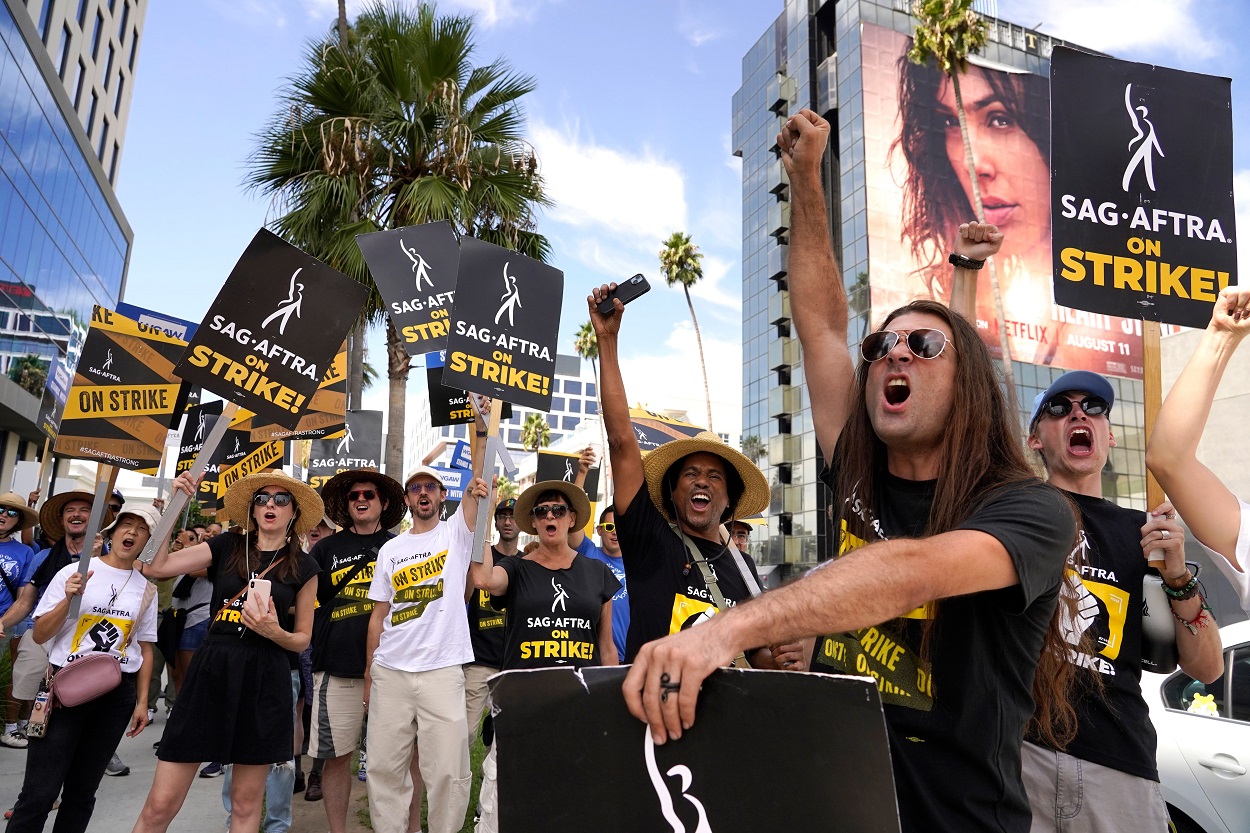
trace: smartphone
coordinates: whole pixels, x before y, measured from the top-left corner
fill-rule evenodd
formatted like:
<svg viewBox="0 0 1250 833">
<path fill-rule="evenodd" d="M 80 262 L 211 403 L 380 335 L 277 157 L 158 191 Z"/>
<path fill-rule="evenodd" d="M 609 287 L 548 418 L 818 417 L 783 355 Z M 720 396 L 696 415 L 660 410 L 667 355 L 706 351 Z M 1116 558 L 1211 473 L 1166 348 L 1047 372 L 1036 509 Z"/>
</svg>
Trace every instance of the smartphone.
<svg viewBox="0 0 1250 833">
<path fill-rule="evenodd" d="M 45 736 L 51 708 L 51 695 L 49 691 L 43 689 L 36 696 L 26 732 L 27 736 L 31 738 L 41 738 Z"/>
<path fill-rule="evenodd" d="M 623 304 L 627 304 L 649 291 L 651 287 L 645 277 L 640 272 L 623 283 L 618 284 L 615 290 L 611 291 L 605 299 L 599 303 L 598 310 L 601 314 L 608 315 L 612 314 L 614 310 L 613 300 L 619 298 Z"/>
<path fill-rule="evenodd" d="M 249 602 L 255 605 L 255 609 L 261 612 L 266 612 L 269 610 L 271 594 L 271 583 L 268 579 L 254 578 L 249 581 L 249 587 L 248 598 Z"/>
</svg>

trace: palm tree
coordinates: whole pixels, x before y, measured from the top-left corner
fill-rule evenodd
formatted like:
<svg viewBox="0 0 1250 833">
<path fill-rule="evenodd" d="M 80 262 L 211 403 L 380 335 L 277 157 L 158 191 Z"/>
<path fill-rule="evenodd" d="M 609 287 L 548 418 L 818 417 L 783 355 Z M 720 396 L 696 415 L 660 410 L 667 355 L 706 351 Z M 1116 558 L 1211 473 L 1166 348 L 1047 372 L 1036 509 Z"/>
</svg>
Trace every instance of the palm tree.
<svg viewBox="0 0 1250 833">
<path fill-rule="evenodd" d="M 531 78 L 515 74 L 502 59 L 477 67 L 470 61 L 474 49 L 472 19 L 466 16 L 439 16 L 431 5 L 408 8 L 396 1 L 372 3 L 343 38 L 341 28 L 307 49 L 304 66 L 283 91 L 277 116 L 261 133 L 249 163 L 248 186 L 273 197 L 275 218 L 269 224 L 278 234 L 371 288 L 363 318 L 377 324 L 385 310 L 354 239 L 358 234 L 441 220 L 449 221 L 458 233 L 501 245 L 542 261 L 550 254 L 549 242 L 535 231 L 532 208 L 547 204 L 535 154 L 522 137 L 521 99 L 535 87 Z M 390 383 L 386 471 L 401 476 L 407 383 L 410 363 L 402 342 L 387 322 L 387 373 Z"/>
<path fill-rule="evenodd" d="M 689 235 L 675 231 L 664 243 L 659 255 L 661 270 L 669 287 L 679 283 L 683 288 L 694 326 L 703 376 L 707 414 L 707 429 L 713 432 L 710 392 L 700 330 L 690 295 L 690 288 L 703 277 L 701 261 L 703 256 L 692 242 Z"/>
<path fill-rule="evenodd" d="M 984 223 L 985 217 L 962 97 L 959 78 L 967 69 L 967 55 L 980 49 L 988 39 L 987 24 L 971 8 L 973 0 L 916 0 L 911 11 L 918 21 L 907 58 L 915 64 L 923 64 L 932 59 L 950 80 L 955 100 L 966 165 L 971 183 L 975 213 L 978 221 Z M 1014 410 L 1015 404 L 1015 388 L 1009 343 L 995 263 L 992 257 L 988 265 L 1000 343 L 1005 385 Z M 964 270 L 958 273 L 952 290 L 951 307 L 970 320 L 976 321 L 976 281 Z"/>
<path fill-rule="evenodd" d="M 599 397 L 599 379 L 597 371 L 597 365 L 599 354 L 596 334 L 590 321 L 586 321 L 578 329 L 575 335 L 574 344 L 575 352 L 584 360 L 590 361 L 592 365 L 592 373 L 595 381 L 597 410 L 598 410 L 601 439 L 601 445 L 605 458 L 605 465 L 607 455 L 606 436 L 602 416 L 602 403 Z"/>
<path fill-rule="evenodd" d="M 767 448 L 759 436 L 754 434 L 741 437 L 741 450 L 745 456 L 758 466 L 760 459 L 767 454 Z"/>
<path fill-rule="evenodd" d="M 11 363 L 8 375 L 11 380 L 35 397 L 41 397 L 46 386 L 48 365 L 45 360 L 36 355 L 32 354 L 16 359 Z"/>
<path fill-rule="evenodd" d="M 496 481 L 497 497 L 500 501 L 509 498 L 515 498 L 519 495 L 520 491 L 518 484 L 506 477 L 501 477 Z"/>
<path fill-rule="evenodd" d="M 550 440 L 550 427 L 542 413 L 532 412 L 526 415 L 521 432 L 521 443 L 526 450 L 536 453 L 540 448 L 548 447 Z"/>
</svg>

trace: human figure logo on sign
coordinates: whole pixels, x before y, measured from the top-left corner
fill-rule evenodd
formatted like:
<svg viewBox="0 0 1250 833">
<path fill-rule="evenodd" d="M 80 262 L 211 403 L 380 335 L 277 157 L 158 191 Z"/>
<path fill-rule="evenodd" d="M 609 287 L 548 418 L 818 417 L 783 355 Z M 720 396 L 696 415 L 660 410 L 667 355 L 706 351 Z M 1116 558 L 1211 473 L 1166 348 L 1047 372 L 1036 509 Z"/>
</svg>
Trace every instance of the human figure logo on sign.
<svg viewBox="0 0 1250 833">
<path fill-rule="evenodd" d="M 1153 123 L 1148 119 L 1149 112 L 1146 106 L 1133 107 L 1131 96 L 1132 86 L 1131 82 L 1125 86 L 1125 105 L 1136 136 L 1127 145 L 1130 149 L 1140 141 L 1137 150 L 1126 167 L 1122 181 L 1122 189 L 1127 193 L 1134 173 L 1139 166 L 1144 167 L 1147 183 L 1152 191 L 1157 190 L 1154 181 L 1152 152 L 1157 151 L 1160 157 L 1165 156 L 1159 144 Z M 1140 121 L 1145 123 L 1149 131 L 1145 134 L 1140 127 L 1138 114 L 1140 114 Z"/>
<path fill-rule="evenodd" d="M 423 280 L 433 289 L 434 284 L 428 273 L 429 265 L 423 256 L 419 253 L 415 247 L 406 246 L 402 238 L 399 239 L 400 247 L 412 262 L 412 268 L 415 278 L 415 288 L 417 292 L 421 292 Z"/>
<path fill-rule="evenodd" d="M 495 323 L 499 325 L 499 319 L 506 310 L 508 314 L 508 327 L 515 327 L 514 314 L 515 308 L 521 307 L 519 290 L 517 289 L 515 277 L 508 275 L 508 263 L 505 263 L 503 269 L 503 277 L 505 288 L 505 294 L 500 298 L 503 302 L 494 318 Z"/>
<path fill-rule="evenodd" d="M 442 349 L 445 345 L 451 308 L 454 302 L 460 256 L 460 247 L 450 223 L 435 222 L 357 236 L 356 242 L 367 263 L 375 284 L 386 305 L 386 311 L 408 354 L 413 357 Z"/>
<path fill-rule="evenodd" d="M 656 762 L 654 741 L 649 728 L 644 728 L 644 756 L 648 773 L 660 804 L 662 816 L 672 829 L 672 833 L 687 833 L 686 827 L 675 809 L 673 798 Z M 682 763 L 667 769 L 667 776 L 680 778 L 681 796 L 694 807 L 698 818 L 697 828 L 690 833 L 713 833 L 703 804 L 688 792 L 694 780 L 690 769 Z"/>
<path fill-rule="evenodd" d="M 302 268 L 292 273 L 288 296 L 286 300 L 269 316 L 262 322 L 262 329 L 267 328 L 271 321 L 280 318 L 279 334 L 284 336 L 287 324 L 292 314 L 298 319 L 300 315 L 304 285 L 295 281 Z"/>
<path fill-rule="evenodd" d="M 351 444 L 353 437 L 350 424 L 348 424 L 345 430 L 345 434 L 341 439 L 336 449 L 336 454 L 351 454 Z"/>
</svg>

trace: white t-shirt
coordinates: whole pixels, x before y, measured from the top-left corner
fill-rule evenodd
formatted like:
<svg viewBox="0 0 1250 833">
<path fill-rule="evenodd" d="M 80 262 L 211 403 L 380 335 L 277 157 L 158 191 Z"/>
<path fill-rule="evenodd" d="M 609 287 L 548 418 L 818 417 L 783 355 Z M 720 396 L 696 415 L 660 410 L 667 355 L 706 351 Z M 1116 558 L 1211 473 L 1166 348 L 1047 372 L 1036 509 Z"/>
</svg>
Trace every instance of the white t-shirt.
<svg viewBox="0 0 1250 833">
<path fill-rule="evenodd" d="M 473 533 L 466 525 L 462 512 L 458 510 L 449 520 L 439 522 L 434 530 L 422 534 L 404 533 L 386 542 L 379 551 L 368 598 L 391 604 L 375 654 L 374 661 L 390 669 L 413 672 L 434 670 L 474 661 L 464 599 Z"/>
<path fill-rule="evenodd" d="M 1250 615 L 1250 551 L 1250 505 L 1239 499 L 1241 518 L 1239 533 L 1236 543 L 1235 554 L 1241 570 L 1233 566 L 1224 556 L 1202 544 L 1212 561 L 1237 591 L 1243 611 Z"/>
<path fill-rule="evenodd" d="M 147 607 L 140 613 L 140 607 L 149 582 L 136 570 L 122 570 L 109 566 L 100 559 L 93 559 L 91 564 L 92 576 L 85 586 L 77 622 L 66 621 L 46 645 L 51 665 L 62 666 L 83 654 L 95 651 L 104 651 L 118 658 L 124 673 L 134 673 L 142 667 L 142 655 L 139 642 L 156 642 L 158 597 L 154 592 Z M 34 612 L 35 619 L 48 612 L 65 598 L 65 582 L 78 568 L 78 563 L 66 566 L 56 573 Z M 122 646 L 137 621 L 138 629 L 123 653 Z"/>
</svg>

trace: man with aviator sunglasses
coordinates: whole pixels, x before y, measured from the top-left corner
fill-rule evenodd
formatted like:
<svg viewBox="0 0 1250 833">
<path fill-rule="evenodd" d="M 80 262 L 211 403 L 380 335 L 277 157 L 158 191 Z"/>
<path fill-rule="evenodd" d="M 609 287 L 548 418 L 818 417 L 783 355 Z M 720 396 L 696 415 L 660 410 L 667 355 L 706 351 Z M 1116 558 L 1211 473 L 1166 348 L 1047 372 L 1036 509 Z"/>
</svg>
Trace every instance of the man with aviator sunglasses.
<svg viewBox="0 0 1250 833">
<path fill-rule="evenodd" d="M 1148 514 L 1103 500 L 1103 471 L 1115 439 L 1108 417 L 1115 400 L 1112 385 L 1097 372 L 1073 371 L 1063 374 L 1035 399 L 1028 441 L 1045 466 L 1050 484 L 1064 490 L 1080 510 L 1081 532 L 1069 559 L 1069 581 L 1076 598 L 1077 617 L 1066 622 L 1070 662 L 1101 675 L 1102 691 L 1076 700 L 1076 736 L 1063 750 L 1030 733 L 1022 750 L 1023 777 L 1033 812 L 1033 831 L 1162 831 L 1168 829 L 1168 812 L 1158 788 L 1155 732 L 1140 687 L 1143 654 L 1142 611 L 1147 559 L 1160 563 L 1182 671 L 1195 679 L 1210 683 L 1224 672 L 1218 628 L 1185 561 L 1183 530 L 1170 503 L 1165 501 Z M 1081 782 L 1083 799 L 1074 799 L 1065 785 Z"/>
<path fill-rule="evenodd" d="M 367 598 L 374 603 L 368 626 L 364 694 L 368 706 L 369 800 L 372 825 L 380 833 L 406 833 L 419 825 L 419 816 L 411 818 L 413 802 L 419 807 L 420 795 L 404 784 L 417 743 L 420 747 L 419 770 L 429 796 L 428 829 L 431 833 L 454 833 L 461 828 L 469 802 L 471 781 L 463 665 L 474 660 L 465 606 L 473 534 L 479 499 L 490 493 L 481 477 L 473 478 L 455 515 L 446 521 L 439 520 L 447 492 L 436 470 L 421 465 L 408 474 L 403 485 L 413 524 L 409 531 L 386 542 L 379 551 Z"/>
</svg>

